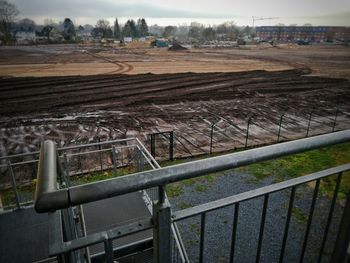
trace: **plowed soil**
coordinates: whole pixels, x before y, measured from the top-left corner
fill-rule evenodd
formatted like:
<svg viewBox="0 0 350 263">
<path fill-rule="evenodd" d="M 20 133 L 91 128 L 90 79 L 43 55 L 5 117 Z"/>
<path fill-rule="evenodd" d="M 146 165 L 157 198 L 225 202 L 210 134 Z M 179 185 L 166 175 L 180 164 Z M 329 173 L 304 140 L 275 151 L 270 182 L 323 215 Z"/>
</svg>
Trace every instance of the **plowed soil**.
<svg viewBox="0 0 350 263">
<path fill-rule="evenodd" d="M 306 137 L 308 123 L 311 115 L 309 135 L 329 132 L 350 127 L 350 84 L 348 80 L 305 75 L 309 69 L 294 69 L 273 72 L 261 71 L 202 73 L 152 74 L 127 75 L 121 74 L 84 76 L 7 78 L 0 80 L 0 112 L 1 132 L 0 150 L 2 155 L 35 150 L 43 139 L 55 139 L 61 146 L 70 144 L 83 143 L 94 141 L 139 136 L 146 142 L 148 133 L 160 131 L 175 130 L 175 156 L 193 155 L 208 152 L 210 143 L 211 125 L 215 124 L 213 128 L 213 151 L 220 151 L 244 146 L 248 119 L 252 117 L 250 125 L 248 145 L 252 145 L 275 142 L 281 116 L 285 114 L 282 121 L 281 140 Z M 165 155 L 167 138 L 160 136 L 157 143 L 157 155 Z"/>
</svg>

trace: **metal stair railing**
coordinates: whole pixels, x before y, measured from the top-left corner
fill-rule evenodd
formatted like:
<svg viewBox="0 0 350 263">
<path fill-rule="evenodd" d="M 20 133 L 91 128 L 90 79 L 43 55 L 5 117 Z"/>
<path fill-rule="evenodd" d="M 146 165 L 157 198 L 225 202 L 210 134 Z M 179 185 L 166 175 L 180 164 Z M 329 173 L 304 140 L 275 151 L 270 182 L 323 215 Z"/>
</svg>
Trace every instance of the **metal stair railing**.
<svg viewBox="0 0 350 263">
<path fill-rule="evenodd" d="M 196 177 L 210 173 L 221 171 L 306 151 L 350 141 L 350 130 L 329 134 L 253 149 L 245 151 L 177 165 L 101 181 L 84 185 L 75 186 L 63 189 L 56 189 L 57 176 L 54 157 L 55 153 L 53 143 L 48 141 L 44 145 L 39 164 L 38 181 L 36 194 L 35 207 L 38 212 L 49 212 L 55 226 L 60 226 L 55 215 L 65 208 L 154 187 L 158 187 L 159 191 L 158 196 L 159 201 L 153 206 L 153 216 L 135 225 L 124 226 L 68 242 L 62 242 L 62 234 L 58 228 L 51 229 L 54 239 L 50 244 L 50 254 L 57 254 L 69 252 L 99 242 L 104 242 L 107 256 L 107 262 L 113 262 L 110 244 L 111 239 L 148 229 L 153 229 L 154 237 L 154 258 L 154 262 L 171 262 L 170 238 L 171 232 L 171 223 L 196 215 L 201 215 L 202 225 L 201 233 L 205 231 L 205 213 L 209 211 L 229 205 L 236 205 L 234 218 L 237 218 L 239 203 L 258 196 L 264 195 L 264 204 L 259 237 L 259 249 L 261 249 L 266 211 L 270 193 L 301 184 L 311 181 L 316 181 L 317 185 L 321 179 L 332 174 L 336 174 L 350 169 L 349 164 L 344 166 L 334 168 L 310 175 L 284 182 L 285 185 L 273 185 L 237 195 L 173 213 L 171 212 L 170 205 L 166 201 L 164 189 L 167 184 L 174 182 Z M 345 248 L 349 244 L 348 236 L 339 235 L 337 240 L 338 248 Z M 340 251 L 336 250 L 332 260 L 339 259 L 347 253 L 342 249 Z M 350 219 L 346 218 L 340 232 L 348 231 Z M 348 216 L 349 202 L 346 203 L 344 216 Z M 205 235 L 201 235 L 200 245 L 203 249 Z M 318 187 L 316 187 L 313 198 L 313 204 L 317 197 Z M 311 224 L 313 211 L 310 211 L 310 224 Z M 234 237 L 232 243 L 234 248 Z"/>
</svg>

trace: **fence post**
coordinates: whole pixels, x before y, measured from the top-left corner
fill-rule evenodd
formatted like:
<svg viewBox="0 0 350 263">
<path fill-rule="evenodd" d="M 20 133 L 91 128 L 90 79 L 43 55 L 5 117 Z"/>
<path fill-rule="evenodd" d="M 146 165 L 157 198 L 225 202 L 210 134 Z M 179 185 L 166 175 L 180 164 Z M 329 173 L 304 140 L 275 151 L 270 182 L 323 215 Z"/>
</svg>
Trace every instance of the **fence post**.
<svg viewBox="0 0 350 263">
<path fill-rule="evenodd" d="M 247 148 L 248 144 L 249 130 L 250 125 L 252 117 L 249 117 L 247 124 L 246 139 L 245 144 L 245 148 Z"/>
<path fill-rule="evenodd" d="M 98 147 L 100 152 L 99 153 L 100 165 L 101 173 L 103 171 L 103 167 L 102 156 L 102 151 L 101 153 L 102 148 L 100 144 Z M 98 142 L 101 142 L 100 137 L 98 137 Z"/>
<path fill-rule="evenodd" d="M 112 145 L 112 155 L 113 169 L 116 176 L 117 174 L 117 156 L 116 149 L 114 145 Z"/>
<path fill-rule="evenodd" d="M 311 111 L 309 116 L 308 123 L 307 131 L 306 136 L 307 138 L 309 135 L 309 133 L 311 122 L 313 111 Z"/>
<path fill-rule="evenodd" d="M 212 154 L 213 142 L 213 132 L 215 124 L 212 124 L 211 127 L 210 143 L 210 154 Z"/>
<path fill-rule="evenodd" d="M 62 171 L 62 173 L 66 172 L 66 178 L 68 185 L 70 184 L 70 180 L 69 165 L 68 158 L 66 152 L 64 154 L 64 167 L 65 171 Z"/>
<path fill-rule="evenodd" d="M 332 130 L 332 132 L 335 132 L 336 123 L 338 114 L 339 112 L 339 108 L 337 107 L 334 120 Z"/>
<path fill-rule="evenodd" d="M 169 160 L 173 161 L 174 145 L 173 146 L 174 142 L 174 133 L 175 132 L 171 131 L 169 133 Z"/>
<path fill-rule="evenodd" d="M 347 198 L 342 218 L 340 224 L 334 248 L 335 248 L 332 255 L 331 262 L 332 263 L 342 263 L 349 262 L 350 256 L 350 193 L 349 191 Z"/>
<path fill-rule="evenodd" d="M 151 147 L 151 155 L 155 158 L 156 153 L 155 152 L 155 134 L 150 134 L 151 143 L 150 141 Z"/>
<path fill-rule="evenodd" d="M 280 141 L 280 136 L 282 124 L 283 118 L 285 114 L 282 114 L 279 121 L 279 127 L 277 139 L 277 143 L 281 142 Z"/>
<path fill-rule="evenodd" d="M 143 158 L 142 149 L 138 149 L 136 156 L 136 166 L 137 172 L 140 172 L 144 170 L 144 165 Z"/>
<path fill-rule="evenodd" d="M 21 208 L 19 196 L 17 189 L 15 177 L 11 164 L 11 163 L 9 160 L 8 163 L 7 163 L 9 171 L 11 176 L 11 180 L 12 186 L 15 196 L 17 208 L 19 209 Z"/>
<path fill-rule="evenodd" d="M 166 201 L 165 197 L 164 186 L 159 186 L 158 189 L 159 193 L 158 194 L 158 202 L 153 205 L 153 221 L 154 225 L 153 232 L 153 262 L 158 263 L 171 262 L 171 246 L 170 242 L 171 238 L 171 217 L 170 204 Z"/>
</svg>

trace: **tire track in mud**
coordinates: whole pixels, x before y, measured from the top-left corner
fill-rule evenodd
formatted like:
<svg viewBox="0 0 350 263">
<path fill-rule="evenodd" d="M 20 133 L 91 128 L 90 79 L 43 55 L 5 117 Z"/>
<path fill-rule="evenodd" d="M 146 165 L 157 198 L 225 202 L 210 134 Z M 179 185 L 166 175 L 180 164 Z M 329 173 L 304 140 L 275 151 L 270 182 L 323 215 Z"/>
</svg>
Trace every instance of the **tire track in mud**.
<svg viewBox="0 0 350 263">
<path fill-rule="evenodd" d="M 129 72 L 133 70 L 133 66 L 127 63 L 121 61 L 115 60 L 110 59 L 105 57 L 104 56 L 92 53 L 86 50 L 85 53 L 90 55 L 96 58 L 104 60 L 110 63 L 114 64 L 119 67 L 117 70 L 112 71 L 106 74 L 122 74 Z M 107 73 L 103 73 L 105 74 Z"/>
</svg>

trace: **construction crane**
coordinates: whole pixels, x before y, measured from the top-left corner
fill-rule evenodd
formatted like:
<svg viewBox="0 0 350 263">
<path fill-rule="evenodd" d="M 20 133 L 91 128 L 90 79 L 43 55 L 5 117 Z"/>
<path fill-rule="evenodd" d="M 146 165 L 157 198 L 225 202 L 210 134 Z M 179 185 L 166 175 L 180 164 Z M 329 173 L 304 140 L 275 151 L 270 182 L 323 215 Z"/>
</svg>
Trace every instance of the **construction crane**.
<svg viewBox="0 0 350 263">
<path fill-rule="evenodd" d="M 252 16 L 252 22 L 253 20 L 252 27 L 256 26 L 255 25 L 255 21 L 266 20 L 279 19 L 279 17 L 260 17 Z"/>
</svg>

